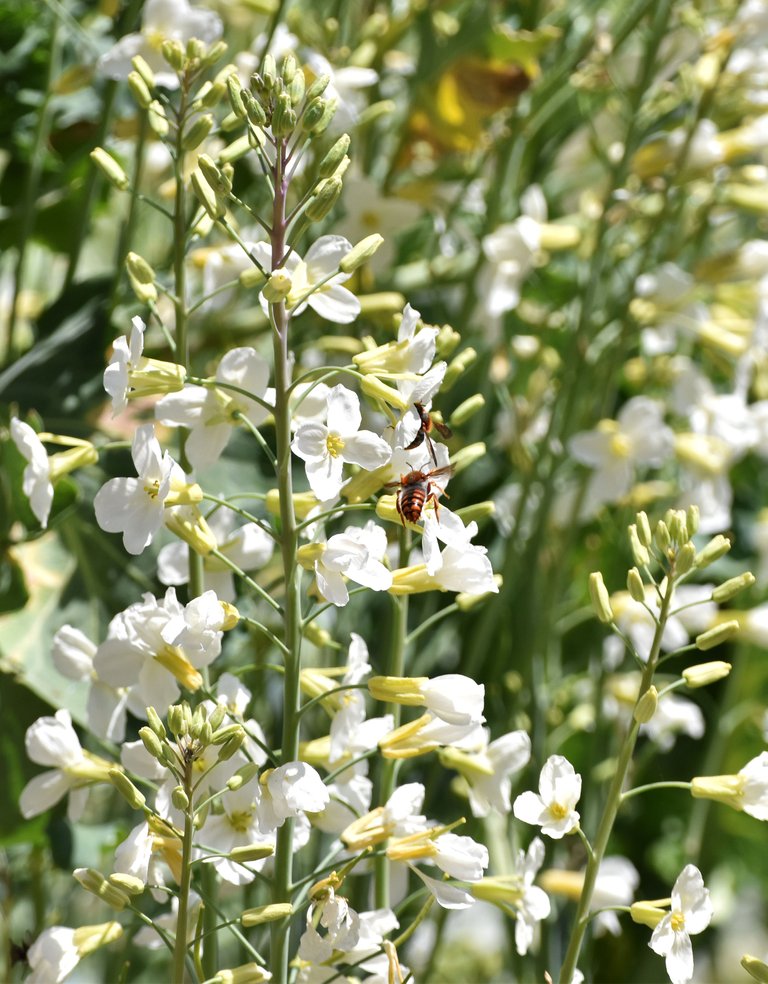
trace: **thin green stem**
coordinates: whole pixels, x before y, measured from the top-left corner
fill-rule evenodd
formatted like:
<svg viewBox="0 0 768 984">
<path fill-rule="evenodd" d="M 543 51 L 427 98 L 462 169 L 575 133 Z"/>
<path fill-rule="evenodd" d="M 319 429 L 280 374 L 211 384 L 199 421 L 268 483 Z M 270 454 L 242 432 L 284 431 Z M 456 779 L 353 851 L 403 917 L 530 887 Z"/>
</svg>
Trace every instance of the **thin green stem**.
<svg viewBox="0 0 768 984">
<path fill-rule="evenodd" d="M 666 789 L 671 788 L 684 789 L 690 791 L 692 783 L 683 781 L 659 781 L 632 788 L 624 792 L 621 797 L 622 803 L 628 799 L 646 792 L 658 789 Z"/>
<path fill-rule="evenodd" d="M 184 812 L 184 829 L 182 841 L 181 876 L 178 895 L 178 906 L 174 945 L 172 979 L 173 984 L 185 984 L 185 966 L 187 955 L 187 942 L 190 886 L 191 886 L 193 837 L 194 830 L 192 800 L 192 762 L 185 764 L 183 787 L 189 798 L 189 804 Z"/>
<path fill-rule="evenodd" d="M 589 921 L 589 913 L 599 868 L 605 853 L 622 798 L 622 791 L 631 762 L 640 727 L 639 722 L 633 717 L 619 753 L 613 777 L 608 791 L 602 816 L 585 871 L 584 882 L 569 943 L 559 977 L 561 984 L 571 984 Z M 659 616 L 647 664 L 644 668 L 637 703 L 641 700 L 651 685 L 658 661 L 663 633 L 667 623 L 675 581 L 674 571 L 670 569 L 665 593 L 662 598 Z"/>
</svg>

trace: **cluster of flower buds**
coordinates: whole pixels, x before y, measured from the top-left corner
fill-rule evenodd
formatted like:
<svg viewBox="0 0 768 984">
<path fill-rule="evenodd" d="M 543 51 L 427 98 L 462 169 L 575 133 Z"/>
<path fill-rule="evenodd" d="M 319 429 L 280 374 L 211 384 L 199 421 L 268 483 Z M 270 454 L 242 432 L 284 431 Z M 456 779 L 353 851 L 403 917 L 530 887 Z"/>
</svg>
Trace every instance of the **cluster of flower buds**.
<svg viewBox="0 0 768 984">
<path fill-rule="evenodd" d="M 198 705 L 193 711 L 187 701 L 170 706 L 167 717 L 167 730 L 154 708 L 147 708 L 148 725 L 139 729 L 139 735 L 148 753 L 173 773 L 182 785 L 176 788 L 173 795 L 174 805 L 179 809 L 186 809 L 189 804 L 184 785 L 193 765 L 203 754 L 209 746 L 219 746 L 218 761 L 226 761 L 234 755 L 245 741 L 246 733 L 241 725 L 232 723 L 224 725 L 227 712 L 225 704 L 218 704 L 209 714 L 205 704 Z M 169 741 L 168 731 L 174 737 Z"/>
</svg>

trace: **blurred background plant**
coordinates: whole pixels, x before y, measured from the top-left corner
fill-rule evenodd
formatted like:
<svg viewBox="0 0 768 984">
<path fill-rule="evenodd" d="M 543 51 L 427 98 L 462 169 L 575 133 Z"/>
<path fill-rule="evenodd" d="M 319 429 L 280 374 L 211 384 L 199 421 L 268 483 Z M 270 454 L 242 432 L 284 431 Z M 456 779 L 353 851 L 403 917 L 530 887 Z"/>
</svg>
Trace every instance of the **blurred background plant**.
<svg viewBox="0 0 768 984">
<path fill-rule="evenodd" d="M 348 283 L 363 307 L 351 331 L 357 340 L 395 338 L 395 315 L 408 300 L 439 333 L 449 367 L 437 409 L 453 431 L 449 450 L 466 457 L 450 488 L 457 502 L 494 502 L 482 511 L 480 537 L 502 579 L 500 592 L 457 619 L 436 617 L 446 602 L 437 592 L 410 599 L 410 625 L 423 625 L 409 675 L 461 672 L 484 684 L 490 732 L 528 729 L 533 747 L 528 786 L 549 754 L 565 754 L 583 776 L 582 827 L 596 826 L 624 715 L 637 693 L 626 664 L 589 607 L 588 574 L 601 570 L 610 589 L 622 588 L 633 559 L 625 533 L 639 508 L 658 518 L 669 508 L 700 507 L 699 536 L 727 535 L 734 549 L 692 582 L 712 585 L 751 568 L 758 581 L 734 602 L 741 631 L 712 655 L 734 664 L 729 678 L 685 696 L 669 695 L 669 713 L 641 736 L 632 783 L 736 772 L 765 747 L 768 536 L 768 313 L 767 6 L 759 0 L 713 4 L 647 0 L 630 3 L 312 2 L 212 0 L 205 8 L 171 5 L 186 33 L 212 43 L 221 32 L 244 84 L 266 54 L 294 52 L 308 81 L 328 73 L 339 108 L 328 140 L 348 131 L 353 149 L 342 196 L 304 240 L 301 256 L 323 231 L 357 240 L 378 231 L 386 244 Z M 157 271 L 172 261 L 172 230 L 147 199 L 170 206 L 178 185 L 171 159 L 126 82 L 136 52 L 163 68 L 152 35 L 173 25 L 151 22 L 149 3 L 17 0 L 0 8 L 0 128 L 0 424 L 6 431 L 12 414 L 78 438 L 128 441 L 145 408 L 137 401 L 113 418 L 100 382 L 110 347 L 148 300 L 172 323 L 170 297 L 144 298 L 126 274 L 126 258 L 136 250 Z M 51 664 L 51 640 L 65 622 L 101 639 L 111 617 L 143 591 L 160 592 L 156 552 L 129 559 L 96 524 L 91 503 L 101 480 L 86 471 L 57 482 L 48 529 L 43 531 L 21 492 L 24 461 L 10 440 L 0 443 L 0 702 L 7 797 L 0 818 L 3 979 L 21 979 L 22 950 L 51 921 L 77 925 L 102 921 L 93 897 L 71 893 L 71 869 L 108 856 L 130 826 L 100 790 L 85 823 L 70 824 L 61 810 L 23 822 L 14 805 L 33 769 L 24 752 L 25 729 L 54 705 L 83 721 L 85 696 Z M 610 852 L 630 860 L 644 898 L 664 897 L 685 863 L 700 866 L 715 899 L 713 930 L 696 947 L 699 980 L 731 982 L 745 950 L 768 958 L 767 863 L 761 827 L 741 813 L 667 790 L 635 799 L 619 818 Z M 535 980 L 562 963 L 573 912 L 565 900 L 542 927 L 540 947 L 523 972 L 511 921 L 496 923 L 486 902 L 457 916 L 444 911 L 420 927 L 404 957 L 422 982 Z M 243 253 L 216 232 L 190 249 L 185 276 L 208 300 L 190 311 L 190 357 L 200 373 L 223 348 L 261 342 L 270 326 L 252 291 L 242 285 Z M 663 981 L 661 963 L 647 947 L 647 931 L 622 919 L 622 933 L 589 949 L 594 981 Z M 303 367 L 350 355 L 348 325 L 329 326 L 309 309 L 296 328 L 292 345 Z M 271 479 L 239 435 L 215 467 L 215 486 L 267 494 Z M 466 786 L 432 756 L 417 767 L 432 806 L 467 814 Z M 223 164 L 246 152 L 225 102 L 195 150 Z M 366 606 L 339 610 L 331 625 L 337 640 L 357 632 L 369 641 L 374 666 L 383 607 L 377 598 Z M 129 958 L 131 980 L 156 980 L 153 952 L 116 948 L 101 977 L 118 980 Z M 257 214 L 270 203 L 260 169 L 248 159 L 236 172 L 234 193 Z M 474 819 L 466 832 L 486 830 L 492 859 L 516 853 L 520 829 Z M 229 660 L 267 661 L 264 639 L 242 630 L 227 638 Z M 585 862 L 582 844 L 573 837 L 557 846 L 547 866 L 579 871 Z M 630 637 L 645 617 L 626 594 L 612 596 L 615 621 Z M 120 192 L 89 155 L 104 146 L 130 179 L 131 193 Z M 253 714 L 267 730 L 277 717 L 264 691 Z M 148 342 L 161 359 L 168 346 L 158 327 L 149 328 Z M 706 624 L 680 627 L 684 640 L 724 617 L 711 610 Z M 109 475 L 125 473 L 125 451 L 108 457 Z M 250 243 L 264 236 L 241 217 L 240 237 Z"/>
</svg>

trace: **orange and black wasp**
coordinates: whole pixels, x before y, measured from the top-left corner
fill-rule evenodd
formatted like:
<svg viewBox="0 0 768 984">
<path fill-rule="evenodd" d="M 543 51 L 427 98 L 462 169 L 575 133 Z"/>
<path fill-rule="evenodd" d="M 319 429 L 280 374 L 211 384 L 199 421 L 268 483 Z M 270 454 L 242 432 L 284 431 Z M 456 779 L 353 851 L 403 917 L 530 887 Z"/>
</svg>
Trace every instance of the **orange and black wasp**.
<svg viewBox="0 0 768 984">
<path fill-rule="evenodd" d="M 420 423 L 419 429 L 415 438 L 404 450 L 411 450 L 418 447 L 426 440 L 430 455 L 435 465 L 438 464 L 433 442 L 430 435 L 433 428 L 446 440 L 452 437 L 452 431 L 445 424 L 434 419 L 421 402 L 415 402 L 414 406 L 418 415 Z"/>
<path fill-rule="evenodd" d="M 433 502 L 436 517 L 439 522 L 439 510 L 438 493 L 445 494 L 444 489 L 433 482 L 432 479 L 442 477 L 449 478 L 452 472 L 450 465 L 440 468 L 429 470 L 414 469 L 406 474 L 400 476 L 400 481 L 387 484 L 398 486 L 396 505 L 397 511 L 404 526 L 406 522 L 417 523 L 427 503 Z"/>
</svg>

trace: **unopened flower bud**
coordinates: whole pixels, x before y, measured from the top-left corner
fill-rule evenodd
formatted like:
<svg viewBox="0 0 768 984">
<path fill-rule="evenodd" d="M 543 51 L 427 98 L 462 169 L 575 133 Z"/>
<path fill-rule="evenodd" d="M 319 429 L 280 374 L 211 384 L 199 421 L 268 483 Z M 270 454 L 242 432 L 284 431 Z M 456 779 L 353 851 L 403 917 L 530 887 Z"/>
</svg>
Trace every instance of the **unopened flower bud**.
<svg viewBox="0 0 768 984">
<path fill-rule="evenodd" d="M 318 221 L 326 217 L 339 199 L 342 189 L 342 180 L 336 176 L 324 180 L 318 188 L 317 192 L 305 209 L 305 216 L 312 221 Z"/>
<path fill-rule="evenodd" d="M 229 857 L 234 861 L 241 863 L 246 863 L 260 860 L 270 856 L 274 853 L 274 845 L 267 843 L 254 843 L 233 848 L 229 853 Z"/>
<path fill-rule="evenodd" d="M 241 285 L 246 288 L 261 287 L 265 281 L 264 275 L 258 267 L 254 266 L 242 272 L 238 278 Z"/>
<path fill-rule="evenodd" d="M 139 729 L 139 737 L 149 754 L 159 761 L 161 761 L 164 747 L 160 739 L 151 727 L 144 727 Z"/>
<path fill-rule="evenodd" d="M 643 580 L 637 567 L 633 567 L 628 571 L 627 578 L 627 589 L 632 599 L 637 602 L 645 602 L 645 589 Z"/>
<path fill-rule="evenodd" d="M 693 537 L 698 532 L 700 517 L 700 511 L 698 505 L 690 505 L 686 512 L 686 525 L 690 536 Z"/>
<path fill-rule="evenodd" d="M 242 914 L 241 919 L 242 925 L 246 928 L 250 928 L 257 925 L 289 917 L 293 912 L 293 908 L 292 903 L 273 903 L 246 910 Z"/>
<path fill-rule="evenodd" d="M 143 80 L 147 87 L 151 89 L 155 87 L 156 83 L 154 73 L 148 63 L 141 55 L 137 54 L 131 60 L 133 68 Z"/>
<path fill-rule="evenodd" d="M 370 260 L 385 240 L 380 234 L 376 233 L 365 238 L 356 244 L 352 249 L 339 263 L 339 269 L 345 273 L 351 273 Z"/>
<path fill-rule="evenodd" d="M 630 915 L 633 921 L 637 923 L 653 929 L 659 924 L 666 914 L 665 910 L 655 905 L 651 902 L 643 902 L 634 902 L 630 907 Z"/>
<path fill-rule="evenodd" d="M 308 87 L 306 94 L 306 98 L 308 103 L 320 96 L 324 93 L 330 82 L 330 76 L 326 75 L 321 75 Z"/>
<path fill-rule="evenodd" d="M 278 79 L 276 63 L 273 55 L 268 52 L 264 57 L 262 69 L 259 73 L 265 88 L 269 91 L 273 90 L 276 86 Z"/>
<path fill-rule="evenodd" d="M 221 170 L 209 155 L 205 154 L 200 154 L 197 163 L 206 181 L 217 196 L 226 196 L 231 192 L 232 188 L 231 167 L 226 166 Z"/>
<path fill-rule="evenodd" d="M 91 151 L 89 156 L 92 160 L 114 187 L 120 190 L 126 190 L 130 185 L 130 181 L 126 173 L 116 159 L 109 154 L 104 148 L 98 147 Z"/>
<path fill-rule="evenodd" d="M 228 49 L 226 42 L 222 40 L 218 40 L 211 45 L 202 55 L 202 66 L 209 66 L 220 60 L 226 53 Z"/>
<path fill-rule="evenodd" d="M 712 590 L 712 600 L 717 603 L 721 604 L 729 601 L 736 595 L 743 590 L 752 586 L 755 582 L 755 576 L 750 572 L 745 572 L 729 579 Z"/>
<path fill-rule="evenodd" d="M 474 348 L 468 347 L 461 352 L 449 363 L 441 389 L 447 391 L 462 377 L 477 358 L 477 353 Z"/>
<path fill-rule="evenodd" d="M 483 500 L 457 510 L 456 513 L 466 525 L 472 522 L 477 522 L 479 523 L 496 514 L 496 503 L 492 500 Z"/>
<path fill-rule="evenodd" d="M 706 567 L 728 553 L 731 548 L 731 544 L 729 540 L 721 534 L 717 534 L 703 549 L 696 554 L 695 559 L 695 566 L 700 569 Z"/>
<path fill-rule="evenodd" d="M 730 672 L 732 667 L 730 663 L 722 661 L 712 661 L 688 667 L 681 672 L 688 688 L 694 689 L 708 685 L 726 677 Z"/>
<path fill-rule="evenodd" d="M 161 52 L 164 59 L 174 70 L 178 72 L 184 70 L 185 55 L 184 48 L 178 40 L 174 39 L 165 39 L 161 45 Z"/>
<path fill-rule="evenodd" d="M 364 127 L 384 117 L 392 115 L 397 110 L 397 103 L 393 100 L 387 99 L 377 101 L 366 107 L 360 113 L 357 122 L 358 127 Z"/>
<path fill-rule="evenodd" d="M 187 733 L 189 729 L 187 718 L 184 711 L 186 705 L 182 704 L 174 704 L 169 707 L 167 715 L 167 720 L 170 731 L 177 738 Z"/>
<path fill-rule="evenodd" d="M 289 272 L 284 268 L 279 268 L 271 273 L 262 291 L 265 300 L 271 303 L 278 303 L 286 299 L 289 295 L 292 288 L 292 280 Z"/>
<path fill-rule="evenodd" d="M 294 131 L 297 123 L 297 117 L 292 105 L 290 97 L 287 92 L 283 92 L 278 97 L 273 112 L 271 126 L 274 137 L 286 137 Z"/>
<path fill-rule="evenodd" d="M 108 881 L 117 888 L 125 892 L 130 896 L 134 896 L 142 894 L 146 886 L 140 878 L 123 872 L 116 872 L 108 875 Z"/>
<path fill-rule="evenodd" d="M 192 36 L 187 42 L 186 49 L 186 54 L 188 59 L 193 61 L 202 59 L 206 54 L 206 46 L 203 40 Z"/>
<path fill-rule="evenodd" d="M 741 965 L 752 978 L 760 984 L 768 984 L 768 964 L 756 957 L 746 953 L 740 960 Z"/>
<path fill-rule="evenodd" d="M 290 85 L 297 73 L 298 69 L 298 65 L 295 57 L 293 53 L 289 51 L 284 56 L 281 68 L 281 76 L 286 86 Z"/>
<path fill-rule="evenodd" d="M 652 684 L 638 700 L 633 713 L 634 720 L 641 724 L 649 722 L 653 717 L 656 711 L 658 704 L 658 692 L 655 686 Z"/>
<path fill-rule="evenodd" d="M 215 192 L 208 183 L 200 169 L 196 168 L 192 173 L 191 178 L 191 182 L 193 190 L 200 203 L 213 221 L 223 217 L 226 211 L 224 204 L 219 199 Z"/>
<path fill-rule="evenodd" d="M 660 520 L 656 526 L 654 534 L 654 539 L 658 548 L 665 554 L 671 545 L 671 538 L 669 530 L 666 524 L 663 520 Z"/>
<path fill-rule="evenodd" d="M 477 393 L 463 401 L 451 414 L 450 421 L 452 427 L 460 427 L 485 406 L 485 399 L 482 394 Z"/>
<path fill-rule="evenodd" d="M 318 166 L 318 176 L 321 178 L 326 178 L 331 176 L 335 173 L 336 169 L 346 155 L 350 145 L 351 140 L 349 134 L 342 134 L 327 152 L 321 161 Z"/>
<path fill-rule="evenodd" d="M 110 883 L 98 870 L 90 868 L 77 868 L 73 873 L 75 878 L 85 890 L 90 892 L 115 909 L 122 910 L 130 901 L 130 895 L 118 887 Z"/>
<path fill-rule="evenodd" d="M 246 89 L 241 89 L 241 97 L 247 116 L 251 123 L 258 127 L 264 127 L 267 123 L 267 117 L 264 108 L 259 100 L 253 96 L 251 92 Z"/>
<path fill-rule="evenodd" d="M 303 626 L 303 636 L 310 642 L 319 648 L 327 646 L 333 642 L 333 637 L 327 630 L 323 628 L 316 622 L 312 621 Z"/>
<path fill-rule="evenodd" d="M 133 252 L 129 252 L 126 258 L 126 266 L 131 286 L 138 299 L 143 303 L 152 303 L 157 299 L 158 293 L 154 282 L 155 274 L 151 266 L 140 256 Z"/>
<path fill-rule="evenodd" d="M 628 528 L 628 533 L 630 545 L 635 563 L 638 567 L 646 567 L 650 562 L 650 555 L 648 550 L 642 543 L 639 537 L 636 524 L 631 524 Z"/>
<path fill-rule="evenodd" d="M 218 761 L 226 761 L 233 757 L 241 747 L 245 739 L 245 732 L 241 728 L 238 734 L 234 734 L 221 745 L 218 754 Z"/>
<path fill-rule="evenodd" d="M 148 725 L 155 734 L 160 740 L 164 740 L 166 736 L 166 729 L 163 723 L 154 707 L 150 706 L 145 709 Z"/>
<path fill-rule="evenodd" d="M 315 98 L 307 107 L 302 117 L 301 123 L 303 130 L 317 136 L 327 128 L 336 112 L 337 100 L 333 99 Z"/>
<path fill-rule="evenodd" d="M 476 442 L 462 448 L 450 457 L 450 464 L 452 468 L 452 474 L 456 475 L 470 468 L 487 455 L 487 448 L 485 442 Z"/>
<path fill-rule="evenodd" d="M 718 625 L 698 635 L 695 641 L 696 648 L 702 651 L 706 651 L 717 646 L 731 638 L 739 631 L 739 622 L 736 620 L 729 620 Z"/>
<path fill-rule="evenodd" d="M 696 550 L 695 546 L 692 541 L 687 541 L 679 549 L 675 559 L 675 574 L 682 575 L 691 570 L 695 562 Z"/>
<path fill-rule="evenodd" d="M 164 108 L 158 100 L 153 100 L 150 104 L 147 111 L 148 122 L 152 130 L 158 137 L 163 138 L 169 133 L 169 125 Z"/>
<path fill-rule="evenodd" d="M 211 742 L 213 731 L 209 721 L 204 721 L 200 727 L 199 731 L 198 738 L 202 745 L 206 746 L 210 744 Z"/>
<path fill-rule="evenodd" d="M 136 71 L 131 71 L 127 77 L 127 81 L 132 94 L 139 107 L 143 109 L 147 109 L 152 101 L 152 96 L 149 88 L 140 74 Z"/>
<path fill-rule="evenodd" d="M 590 597 L 593 609 L 599 620 L 604 624 L 609 624 L 615 620 L 610 601 L 610 597 L 604 582 L 602 573 L 598 571 L 590 573 L 588 584 Z"/>
<path fill-rule="evenodd" d="M 184 812 L 189 808 L 189 798 L 182 785 L 176 785 L 172 791 L 171 796 L 171 800 L 174 807 L 178 810 Z"/>
<path fill-rule="evenodd" d="M 645 546 L 650 548 L 653 542 L 652 533 L 647 514 L 643 511 L 639 511 L 636 516 L 636 524 L 639 540 Z"/>
<path fill-rule="evenodd" d="M 686 521 L 686 513 L 682 510 L 669 510 L 666 517 L 666 521 L 672 540 L 678 544 L 685 544 L 689 538 Z"/>
<path fill-rule="evenodd" d="M 108 774 L 111 782 L 133 809 L 142 809 L 146 802 L 146 798 L 120 768 L 111 768 Z"/>
<path fill-rule="evenodd" d="M 243 88 L 237 75 L 234 73 L 227 78 L 227 88 L 230 105 L 234 114 L 240 119 L 247 119 L 247 113 L 243 97 Z"/>
<path fill-rule="evenodd" d="M 226 785 L 230 790 L 234 790 L 251 781 L 254 777 L 258 775 L 260 768 L 256 763 L 249 762 L 244 765 L 227 781 Z"/>
</svg>

